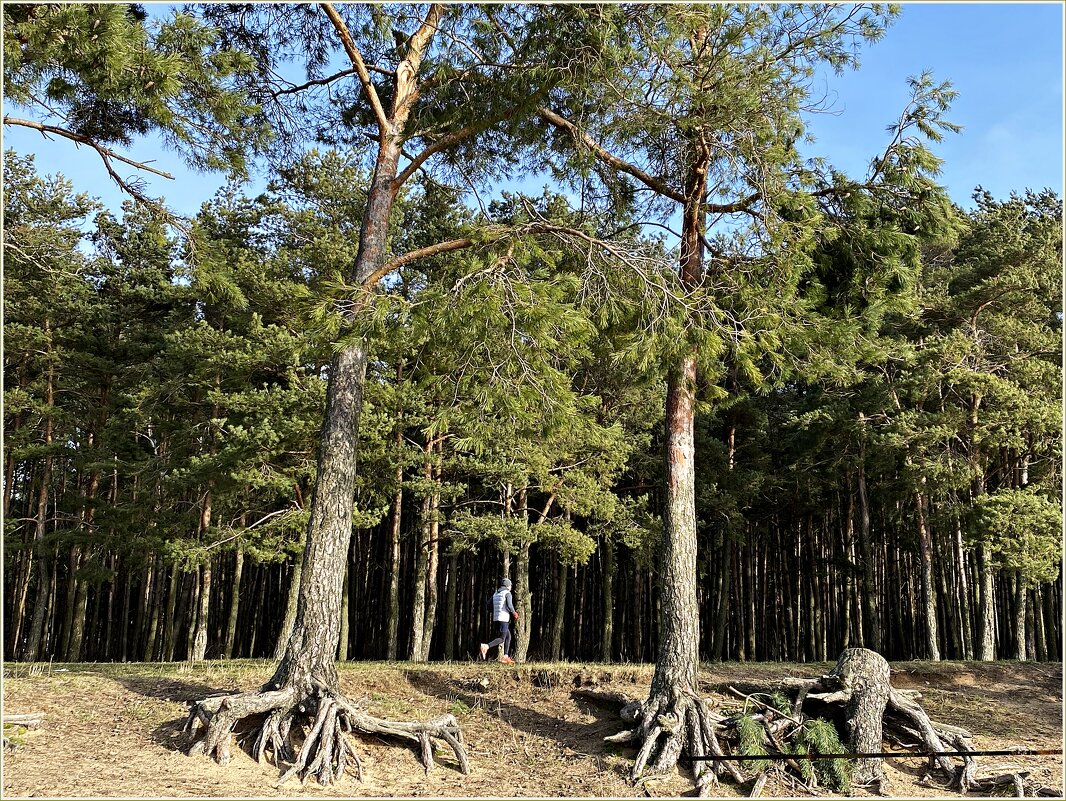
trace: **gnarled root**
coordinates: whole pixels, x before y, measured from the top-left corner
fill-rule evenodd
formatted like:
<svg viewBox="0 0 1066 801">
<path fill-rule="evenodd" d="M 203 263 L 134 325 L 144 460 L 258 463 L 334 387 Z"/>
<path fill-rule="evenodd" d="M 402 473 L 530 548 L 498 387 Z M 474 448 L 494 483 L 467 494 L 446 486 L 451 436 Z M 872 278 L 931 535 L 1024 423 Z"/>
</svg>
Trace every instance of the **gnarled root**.
<svg viewBox="0 0 1066 801">
<path fill-rule="evenodd" d="M 939 752 L 947 750 L 972 751 L 970 733 L 963 729 L 933 722 L 918 703 L 890 688 L 886 721 L 889 726 L 905 731 L 909 735 L 920 740 L 925 750 Z M 932 758 L 938 766 L 953 778 L 953 784 L 958 791 L 965 793 L 974 785 L 977 764 L 973 756 L 962 757 L 963 765 L 957 767 L 950 757 L 941 756 Z"/>
<path fill-rule="evenodd" d="M 648 775 L 661 774 L 672 770 L 683 757 L 691 760 L 699 796 L 707 797 L 718 784 L 719 775 L 728 774 L 738 783 L 745 780 L 744 774 L 735 763 L 724 761 L 708 761 L 702 757 L 724 755 L 715 730 L 719 720 L 708 703 L 692 692 L 679 694 L 674 701 L 654 696 L 637 710 L 635 717 L 639 724 L 636 729 L 625 731 L 604 740 L 611 742 L 634 742 L 639 744 L 636 758 L 630 776 L 631 781 L 638 783 Z M 630 716 L 635 711 L 626 709 Z"/>
<path fill-rule="evenodd" d="M 189 755 L 204 754 L 224 765 L 230 761 L 234 728 L 245 719 L 262 716 L 262 721 L 245 734 L 244 742 L 252 741 L 251 752 L 260 763 L 271 760 L 279 769 L 285 766 L 277 786 L 297 775 L 303 782 L 312 777 L 322 784 L 328 784 L 342 777 L 350 766 L 360 781 L 363 776 L 362 763 L 346 734 L 352 732 L 385 736 L 405 740 L 418 746 L 420 758 L 427 773 L 434 766 L 433 739 L 443 740 L 453 751 L 462 773 L 469 774 L 470 767 L 457 720 L 450 714 L 422 722 L 396 722 L 375 717 L 360 709 L 337 691 L 312 680 L 315 688 L 311 694 L 299 694 L 293 685 L 279 689 L 207 698 L 192 705 L 185 727 L 185 731 L 194 733 L 201 724 L 205 733 L 190 748 Z M 300 729 L 306 729 L 300 748 L 295 751 L 292 735 Z"/>
</svg>

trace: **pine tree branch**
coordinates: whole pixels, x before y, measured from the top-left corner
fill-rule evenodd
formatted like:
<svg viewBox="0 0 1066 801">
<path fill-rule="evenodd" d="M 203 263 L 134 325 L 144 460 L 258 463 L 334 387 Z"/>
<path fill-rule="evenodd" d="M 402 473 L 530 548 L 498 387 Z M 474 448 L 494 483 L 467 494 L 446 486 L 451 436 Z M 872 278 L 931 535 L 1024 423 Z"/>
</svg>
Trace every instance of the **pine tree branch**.
<svg viewBox="0 0 1066 801">
<path fill-rule="evenodd" d="M 635 178 L 652 190 L 679 203 L 684 203 L 685 199 L 682 193 L 670 188 L 663 182 L 632 164 L 611 153 L 573 123 L 546 107 L 537 108 L 537 114 L 548 123 L 567 132 L 576 140 L 592 151 L 598 160 L 614 168 Z"/>
<path fill-rule="evenodd" d="M 391 131 L 392 126 L 386 114 L 376 90 L 370 79 L 369 72 L 347 26 L 331 2 L 324 2 L 320 5 L 337 31 L 343 46 L 350 59 L 357 74 L 373 110 L 382 136 Z"/>
<path fill-rule="evenodd" d="M 435 2 L 429 9 L 425 19 L 416 32 L 406 43 L 407 50 L 404 58 L 397 67 L 397 73 L 392 111 L 394 120 L 406 120 L 411 108 L 420 96 L 420 90 L 416 80 L 424 52 L 438 28 L 439 22 L 444 12 L 444 4 Z"/>
<path fill-rule="evenodd" d="M 300 85 L 290 85 L 290 86 L 272 93 L 274 97 L 297 93 L 307 89 L 313 86 L 327 85 L 339 79 L 356 73 L 355 68 L 350 68 L 326 77 L 316 79 L 312 79 Z"/>
</svg>

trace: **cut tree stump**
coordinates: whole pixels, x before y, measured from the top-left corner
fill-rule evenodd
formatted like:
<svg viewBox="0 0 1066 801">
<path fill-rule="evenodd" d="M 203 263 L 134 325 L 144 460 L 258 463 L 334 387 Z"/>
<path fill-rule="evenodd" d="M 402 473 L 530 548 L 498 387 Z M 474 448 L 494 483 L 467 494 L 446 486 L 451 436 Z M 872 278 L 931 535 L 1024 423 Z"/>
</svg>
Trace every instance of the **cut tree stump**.
<svg viewBox="0 0 1066 801">
<path fill-rule="evenodd" d="M 778 685 L 784 689 L 798 690 L 793 715 L 799 717 L 806 700 L 816 700 L 828 705 L 843 705 L 848 745 L 853 751 L 870 753 L 883 750 L 883 740 L 888 736 L 901 741 L 901 733 L 919 742 L 923 750 L 938 752 L 953 750 L 972 751 L 970 734 L 966 729 L 933 722 L 918 702 L 921 693 L 891 688 L 889 665 L 882 656 L 868 649 L 850 648 L 844 651 L 830 673 L 817 679 L 785 679 Z M 949 775 L 955 788 L 964 793 L 974 785 L 976 763 L 973 757 L 963 757 L 961 766 L 956 765 L 950 757 L 934 757 L 934 764 Z M 886 779 L 879 759 L 856 760 L 854 782 L 886 791 Z"/>
<path fill-rule="evenodd" d="M 929 751 L 973 751 L 968 730 L 932 721 L 919 703 L 920 692 L 891 688 L 889 664 L 882 656 L 868 649 L 846 648 L 828 675 L 806 679 L 788 677 L 741 691 L 731 685 L 723 689 L 745 701 L 743 713 L 717 714 L 710 700 L 688 693 L 666 703 L 632 702 L 625 707 L 623 718 L 631 727 L 605 739 L 608 743 L 638 746 L 630 781 L 639 783 L 646 768 L 653 772 L 671 768 L 684 749 L 694 773 L 698 795 L 707 796 L 721 777 L 729 776 L 737 785 L 759 777 L 746 775 L 740 761 L 705 759 L 713 756 L 751 754 L 754 763 L 760 754 L 788 757 L 774 760 L 766 770 L 810 790 L 816 779 L 811 763 L 800 761 L 796 747 L 810 748 L 809 736 L 814 718 L 822 718 L 835 726 L 845 750 L 861 753 L 883 752 L 885 739 Z M 963 793 L 982 784 L 976 778 L 976 759 L 966 754 L 959 763 L 946 756 L 936 757 L 931 764 L 947 773 L 954 787 Z M 881 758 L 867 758 L 854 761 L 851 783 L 885 794 L 887 781 Z M 583 689 L 573 694 L 594 702 L 626 703 L 627 696 Z M 761 730 L 761 745 L 751 751 L 752 727 L 744 721 L 754 721 Z M 792 699 L 791 709 L 773 696 L 777 694 Z M 757 780 L 751 791 L 762 791 Z"/>
</svg>

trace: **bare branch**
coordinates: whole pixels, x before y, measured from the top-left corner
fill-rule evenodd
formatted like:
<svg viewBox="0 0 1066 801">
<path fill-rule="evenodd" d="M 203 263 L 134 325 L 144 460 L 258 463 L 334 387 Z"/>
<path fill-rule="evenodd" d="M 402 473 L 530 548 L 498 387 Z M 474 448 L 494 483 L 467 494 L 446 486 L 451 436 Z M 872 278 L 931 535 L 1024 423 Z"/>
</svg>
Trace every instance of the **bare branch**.
<svg viewBox="0 0 1066 801">
<path fill-rule="evenodd" d="M 477 134 L 489 127 L 496 120 L 488 120 L 474 125 L 469 125 L 448 134 L 435 141 L 413 157 L 410 164 L 392 180 L 392 187 L 394 191 L 398 190 L 413 173 L 418 170 L 425 161 L 433 155 Z"/>
<path fill-rule="evenodd" d="M 125 189 L 125 183 L 114 175 L 109 160 L 114 159 L 134 167 L 168 179 L 173 180 L 173 175 L 153 167 L 146 163 L 128 158 L 84 135 L 65 129 L 32 121 L 4 115 L 3 124 L 25 127 L 40 131 L 43 135 L 52 134 L 66 138 L 80 144 L 84 144 L 93 148 L 98 152 L 117 182 Z"/>
<path fill-rule="evenodd" d="M 314 86 L 327 85 L 338 79 L 357 73 L 355 69 L 351 68 L 336 73 L 330 76 L 311 80 L 299 85 L 291 85 L 288 87 L 272 93 L 275 97 L 296 93 Z"/>
<path fill-rule="evenodd" d="M 368 290 L 375 286 L 379 280 L 390 273 L 406 265 L 418 260 L 466 248 L 473 245 L 474 241 L 468 238 L 458 238 L 434 244 L 408 252 L 387 262 L 372 273 L 363 283 L 363 287 Z"/>
</svg>

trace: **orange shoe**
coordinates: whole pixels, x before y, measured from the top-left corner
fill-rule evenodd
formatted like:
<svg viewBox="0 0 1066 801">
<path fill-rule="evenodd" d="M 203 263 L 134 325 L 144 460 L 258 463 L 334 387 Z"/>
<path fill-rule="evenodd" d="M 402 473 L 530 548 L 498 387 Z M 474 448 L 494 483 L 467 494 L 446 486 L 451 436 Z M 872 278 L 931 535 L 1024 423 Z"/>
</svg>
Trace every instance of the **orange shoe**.
<svg viewBox="0 0 1066 801">
<path fill-rule="evenodd" d="M 504 655 L 498 661 L 505 664 L 514 664 L 514 660 L 508 656 Z"/>
</svg>

